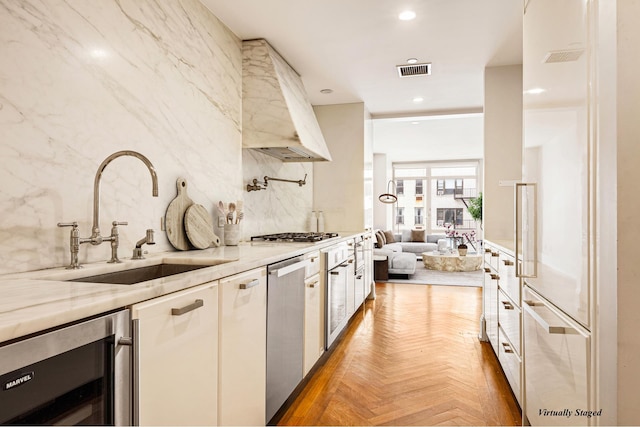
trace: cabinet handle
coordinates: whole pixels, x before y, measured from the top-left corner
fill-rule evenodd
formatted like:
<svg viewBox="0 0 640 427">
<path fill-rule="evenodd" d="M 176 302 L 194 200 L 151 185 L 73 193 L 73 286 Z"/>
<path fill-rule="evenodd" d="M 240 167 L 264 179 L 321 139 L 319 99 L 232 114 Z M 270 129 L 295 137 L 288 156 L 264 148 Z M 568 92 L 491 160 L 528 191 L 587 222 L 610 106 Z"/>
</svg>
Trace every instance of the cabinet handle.
<svg viewBox="0 0 640 427">
<path fill-rule="evenodd" d="M 316 286 L 316 284 L 317 286 L 319 282 L 317 281 L 315 281 L 311 283 L 308 286 L 311 288 L 315 288 Z"/>
<path fill-rule="evenodd" d="M 255 279 L 247 283 L 240 283 L 239 285 L 239 289 L 248 289 L 256 286 L 259 285 L 259 279 Z"/>
<path fill-rule="evenodd" d="M 489 248 L 485 248 L 485 253 L 489 253 L 493 251 Z"/>
<path fill-rule="evenodd" d="M 310 257 L 309 260 L 311 262 L 315 262 L 315 260 L 319 257 L 317 256 L 313 256 L 315 257 Z"/>
<path fill-rule="evenodd" d="M 497 252 L 491 252 L 491 256 L 494 257 L 498 257 L 499 255 L 499 253 Z"/>
<path fill-rule="evenodd" d="M 194 303 L 188 305 L 181 308 L 172 308 L 171 310 L 171 314 L 175 316 L 179 316 L 191 311 L 192 311 L 203 306 L 204 306 L 204 301 L 201 299 L 196 299 Z"/>
<path fill-rule="evenodd" d="M 490 274 L 491 278 L 491 279 L 495 280 L 499 280 L 500 278 L 498 274 Z"/>
<path fill-rule="evenodd" d="M 514 308 L 514 306 L 508 301 L 501 301 L 501 302 L 506 310 L 513 310 Z"/>
<path fill-rule="evenodd" d="M 503 347 L 505 353 L 514 353 L 514 352 L 510 344 L 506 342 L 503 342 L 501 343 Z"/>
<path fill-rule="evenodd" d="M 513 266 L 514 264 L 514 262 L 510 260 L 503 260 L 504 265 L 507 266 Z"/>
<path fill-rule="evenodd" d="M 484 268 L 485 273 L 490 273 L 491 271 L 491 269 L 487 267 Z"/>
</svg>

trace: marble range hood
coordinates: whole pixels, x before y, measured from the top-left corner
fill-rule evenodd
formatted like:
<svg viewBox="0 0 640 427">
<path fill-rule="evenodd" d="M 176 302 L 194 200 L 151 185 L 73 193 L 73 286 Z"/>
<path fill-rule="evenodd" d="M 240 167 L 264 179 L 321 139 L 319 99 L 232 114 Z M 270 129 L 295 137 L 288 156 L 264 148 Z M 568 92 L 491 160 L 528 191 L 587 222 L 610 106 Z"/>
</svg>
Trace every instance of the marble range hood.
<svg viewBox="0 0 640 427">
<path fill-rule="evenodd" d="M 330 161 L 331 157 L 312 107 L 309 101 L 300 76 L 264 39 L 243 40 L 243 138 L 243 148 L 255 149 L 287 162 L 320 161 Z"/>
</svg>

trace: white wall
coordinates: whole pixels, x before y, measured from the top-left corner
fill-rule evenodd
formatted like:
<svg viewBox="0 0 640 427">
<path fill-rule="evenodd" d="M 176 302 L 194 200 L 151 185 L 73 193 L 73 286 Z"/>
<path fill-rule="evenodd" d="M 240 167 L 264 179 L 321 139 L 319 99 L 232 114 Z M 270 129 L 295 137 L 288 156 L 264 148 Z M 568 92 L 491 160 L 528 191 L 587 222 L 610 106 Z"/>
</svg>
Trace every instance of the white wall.
<svg viewBox="0 0 640 427">
<path fill-rule="evenodd" d="M 187 178 L 189 196 L 215 216 L 218 199 L 228 202 L 246 198 L 247 212 L 243 226 L 245 238 L 254 230 L 299 229 L 301 210 L 310 208 L 312 197 L 312 174 L 302 192 L 293 185 L 277 186 L 257 196 L 245 192 L 248 179 L 269 174 L 293 175 L 299 180 L 312 166 L 284 166 L 256 156 L 242 160 L 241 135 L 241 41 L 197 0 L 162 2 L 139 0 L 132 2 L 45 2 L 27 1 L 1 1 L 0 24 L 1 67 L 0 90 L 0 239 L 0 274 L 66 265 L 69 261 L 69 229 L 58 228 L 55 223 L 78 220 L 82 237 L 89 236 L 92 219 L 93 180 L 99 164 L 111 153 L 125 149 L 137 150 L 148 157 L 155 166 L 159 179 L 159 198 L 151 198 L 151 178 L 140 160 L 120 157 L 107 166 L 102 180 L 101 231 L 108 236 L 113 219 L 130 223 L 120 228 L 120 257 L 130 257 L 136 241 L 143 237 L 147 228 L 156 229 L 156 245 L 147 249 L 151 252 L 173 250 L 160 226 L 167 207 L 176 194 L 176 178 Z M 109 244 L 97 246 L 81 245 L 80 262 L 105 261 L 111 256 Z"/>
<path fill-rule="evenodd" d="M 499 181 L 519 181 L 521 177 L 522 145 L 522 65 L 517 65 L 485 68 L 484 131 L 484 164 L 483 221 L 484 237 L 489 240 L 500 241 L 513 241 L 514 225 L 513 219 L 514 193 L 513 186 L 501 186 Z"/>
<path fill-rule="evenodd" d="M 365 191 L 364 178 L 365 150 L 365 121 L 367 114 L 363 103 L 315 106 L 314 111 L 332 157 L 332 162 L 314 162 L 314 196 L 313 200 L 314 210 L 323 211 L 326 231 L 356 231 L 365 229 L 364 210 Z"/>
<path fill-rule="evenodd" d="M 640 416 L 638 412 L 638 384 L 640 384 L 640 336 L 637 329 L 640 324 L 640 311 L 638 307 L 640 300 L 640 265 L 637 261 L 638 240 L 640 242 L 640 229 L 638 225 L 638 213 L 640 209 L 640 195 L 637 184 L 640 180 L 640 168 L 637 163 L 640 158 L 640 144 L 638 140 L 640 133 L 640 121 L 637 116 L 640 109 L 640 82 L 636 74 L 640 64 L 637 47 L 640 43 L 640 27 L 636 24 L 640 18 L 640 0 L 623 0 L 617 2 L 617 185 L 617 248 L 618 284 L 617 288 L 618 384 L 617 392 L 618 402 L 618 425 L 640 425 Z M 602 149 L 613 149 L 612 144 L 606 144 Z M 607 283 L 603 283 L 601 288 L 606 289 Z"/>
</svg>

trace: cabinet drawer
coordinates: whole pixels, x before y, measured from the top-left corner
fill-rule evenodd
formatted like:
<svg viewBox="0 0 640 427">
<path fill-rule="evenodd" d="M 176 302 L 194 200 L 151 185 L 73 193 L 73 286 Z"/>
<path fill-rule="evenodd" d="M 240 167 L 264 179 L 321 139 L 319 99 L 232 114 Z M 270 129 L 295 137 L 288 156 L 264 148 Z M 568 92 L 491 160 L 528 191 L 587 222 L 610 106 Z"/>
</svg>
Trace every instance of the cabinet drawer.
<svg viewBox="0 0 640 427">
<path fill-rule="evenodd" d="M 498 314 L 499 324 L 503 331 L 507 336 L 509 340 L 513 345 L 514 350 L 520 355 L 521 353 L 520 341 L 521 321 L 521 310 L 517 305 L 504 294 L 502 290 L 498 290 Z M 502 284 L 502 278 L 499 283 Z"/>
<path fill-rule="evenodd" d="M 575 416 L 569 417 L 551 417 L 542 415 L 541 410 L 546 409 L 594 410 L 589 403 L 589 384 L 590 333 L 525 287 L 523 302 L 524 341 L 526 351 L 525 362 L 525 381 L 526 413 L 531 425 L 542 425 L 551 423 L 555 425 L 584 425 L 589 422 L 588 418 Z"/>
<path fill-rule="evenodd" d="M 516 277 L 515 270 L 515 258 L 512 256 L 504 253 L 500 253 L 498 271 L 500 278 L 500 288 L 515 302 L 519 305 L 521 304 L 520 293 L 520 280 Z"/>
<path fill-rule="evenodd" d="M 267 294 L 266 277 L 266 269 L 262 268 L 221 279 L 219 287 L 220 336 L 219 347 L 219 382 L 218 405 L 218 425 L 265 425 L 266 381 L 266 298 Z"/>
<path fill-rule="evenodd" d="M 485 272 L 484 279 L 484 305 L 485 325 L 487 337 L 496 354 L 498 353 L 498 309 L 497 305 L 498 297 L 498 291 L 497 280 L 491 278 L 491 273 Z M 490 271 L 492 270 L 488 267 L 484 267 Z"/>
<path fill-rule="evenodd" d="M 492 252 L 496 252 L 494 251 L 496 250 L 489 246 L 485 246 L 484 251 L 484 261 L 487 265 L 491 265 Z"/>
<path fill-rule="evenodd" d="M 305 268 L 305 278 L 309 278 L 319 273 L 320 267 L 320 255 L 319 251 L 313 251 L 304 255 L 304 259 L 311 261 Z"/>
<path fill-rule="evenodd" d="M 519 356 L 514 350 L 510 341 L 506 337 L 503 330 L 499 327 L 499 342 L 500 340 L 498 357 L 506 377 L 519 404 L 522 406 L 521 375 L 522 362 Z"/>
</svg>

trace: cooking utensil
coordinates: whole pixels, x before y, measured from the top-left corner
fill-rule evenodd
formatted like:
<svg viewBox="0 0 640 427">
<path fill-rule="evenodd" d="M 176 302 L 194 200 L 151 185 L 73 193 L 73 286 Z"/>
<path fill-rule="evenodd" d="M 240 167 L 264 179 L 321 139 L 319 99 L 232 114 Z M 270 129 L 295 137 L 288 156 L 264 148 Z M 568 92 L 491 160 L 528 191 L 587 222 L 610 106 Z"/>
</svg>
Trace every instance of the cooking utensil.
<svg viewBox="0 0 640 427">
<path fill-rule="evenodd" d="M 220 238 L 213 232 L 213 223 L 212 218 L 204 207 L 199 204 L 193 204 L 186 209 L 185 216 L 185 229 L 189 240 L 194 247 L 198 249 L 205 249 L 213 246 L 220 246 Z"/>
<path fill-rule="evenodd" d="M 243 212 L 239 212 L 237 216 L 236 221 L 236 222 L 234 223 L 239 224 L 242 219 L 243 219 L 244 215 L 244 213 Z"/>
<path fill-rule="evenodd" d="M 232 202 L 230 202 L 229 205 L 229 212 L 231 215 L 231 222 L 229 223 L 233 224 L 235 223 L 236 209 L 236 204 Z"/>
<path fill-rule="evenodd" d="M 224 207 L 224 205 L 222 201 L 219 201 L 217 206 L 218 208 L 219 213 L 223 216 L 226 217 L 226 213 Z"/>
<path fill-rule="evenodd" d="M 181 250 L 189 250 L 191 246 L 184 227 L 184 218 L 187 208 L 194 204 L 187 194 L 187 181 L 183 178 L 178 178 L 176 182 L 177 192 L 177 196 L 170 203 L 165 214 L 165 228 L 168 239 L 174 248 Z"/>
<path fill-rule="evenodd" d="M 226 219 L 228 224 L 232 224 L 233 222 L 233 214 L 232 212 L 228 212 L 226 216 Z"/>
</svg>

